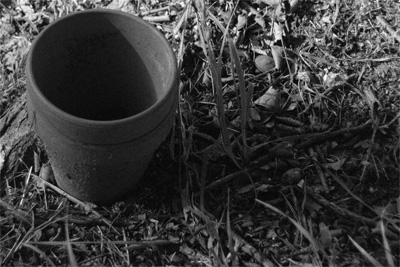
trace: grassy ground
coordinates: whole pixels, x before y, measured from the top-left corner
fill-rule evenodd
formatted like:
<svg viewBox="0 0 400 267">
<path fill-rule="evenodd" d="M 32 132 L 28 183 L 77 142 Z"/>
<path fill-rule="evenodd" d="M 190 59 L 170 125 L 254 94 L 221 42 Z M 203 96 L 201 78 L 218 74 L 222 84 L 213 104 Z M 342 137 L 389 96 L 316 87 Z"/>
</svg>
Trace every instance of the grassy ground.
<svg viewBox="0 0 400 267">
<path fill-rule="evenodd" d="M 9 266 L 249 266 L 399 266 L 400 203 L 399 192 L 400 162 L 400 39 L 399 2 L 390 0 L 282 1 L 267 0 L 173 1 L 27 0 L 10 1 L 2 0 L 0 6 L 0 99 L 0 141 L 1 198 L 0 203 L 0 266 Z M 24 64 L 30 44 L 37 34 L 57 18 L 74 11 L 105 6 L 142 16 L 164 33 L 174 49 L 181 69 L 180 102 L 173 131 L 157 152 L 143 180 L 129 198 L 108 207 L 97 207 L 66 196 L 51 183 L 45 151 L 36 136 L 13 134 L 21 139 L 30 139 L 11 143 L 5 143 L 7 115 L 18 106 L 23 110 L 25 89 Z M 10 149 L 16 145 L 20 161 L 10 168 Z"/>
</svg>

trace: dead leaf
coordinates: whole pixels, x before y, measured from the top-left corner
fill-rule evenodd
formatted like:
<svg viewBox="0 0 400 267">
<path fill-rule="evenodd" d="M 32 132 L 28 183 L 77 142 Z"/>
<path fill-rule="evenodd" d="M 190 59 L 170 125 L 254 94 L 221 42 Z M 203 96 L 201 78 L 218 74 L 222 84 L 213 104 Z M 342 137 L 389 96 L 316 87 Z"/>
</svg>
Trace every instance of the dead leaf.
<svg viewBox="0 0 400 267">
<path fill-rule="evenodd" d="M 112 9 L 120 9 L 125 5 L 130 2 L 128 1 L 130 0 L 113 0 L 108 6 L 107 4 L 107 8 Z"/>
<path fill-rule="evenodd" d="M 380 107 L 382 106 L 378 99 L 376 97 L 374 92 L 369 88 L 365 88 L 364 91 L 364 98 L 367 103 L 368 107 L 369 105 L 370 110 L 374 110 L 378 107 Z"/>
<path fill-rule="evenodd" d="M 344 82 L 348 80 L 348 76 L 345 74 L 336 73 L 332 72 L 329 72 L 325 74 L 323 78 L 324 86 L 327 88 L 329 88 L 339 83 Z"/>
<path fill-rule="evenodd" d="M 307 197 L 305 201 L 305 207 L 312 215 L 314 212 L 315 216 L 317 216 L 316 214 L 320 212 L 322 208 L 322 206 L 318 204 L 318 203 L 311 199 L 312 198 Z"/>
<path fill-rule="evenodd" d="M 344 162 L 345 160 L 346 159 L 341 159 L 335 162 L 322 164 L 325 166 L 325 167 L 333 170 L 341 170 Z"/>
<path fill-rule="evenodd" d="M 266 28 L 266 24 L 264 18 L 264 17 L 257 15 L 256 14 L 255 19 L 254 17 L 256 23 L 258 24 L 264 29 Z"/>
<path fill-rule="evenodd" d="M 130 0 L 113 0 L 110 4 L 106 6 L 106 8 L 111 9 L 124 11 L 130 13 L 134 13 L 134 7 L 131 2 Z"/>
<path fill-rule="evenodd" d="M 249 111 L 249 115 L 252 120 L 256 121 L 260 121 L 261 119 L 261 117 L 257 109 L 253 108 L 250 108 Z"/>
<path fill-rule="evenodd" d="M 11 22 L 3 22 L 3 20 L 0 26 L 0 39 L 5 36 L 10 36 L 14 34 L 15 33 L 15 29 Z"/>
<path fill-rule="evenodd" d="M 237 19 L 237 23 L 236 26 L 237 30 L 239 30 L 245 27 L 247 23 L 248 19 L 248 16 L 246 12 L 244 12 L 240 14 L 239 15 Z"/>
<path fill-rule="evenodd" d="M 380 224 L 377 224 L 375 228 L 373 229 L 372 229 L 371 233 L 374 234 L 382 235 L 384 231 L 385 237 L 391 240 L 399 240 L 399 234 L 390 230 L 390 229 L 385 226 L 382 226 L 385 228 L 382 228 Z"/>
<path fill-rule="evenodd" d="M 255 64 L 258 70 L 264 73 L 264 72 L 268 72 L 274 70 L 275 68 L 275 63 L 273 58 L 269 56 L 265 55 L 259 55 L 261 56 L 257 56 L 255 60 Z"/>
<path fill-rule="evenodd" d="M 263 95 L 254 102 L 256 104 L 264 107 L 268 110 L 272 110 L 272 109 L 276 108 L 276 101 L 279 96 L 279 91 L 275 89 L 271 86 Z"/>
<path fill-rule="evenodd" d="M 2 145 L 1 144 L 0 155 L 0 174 L 2 170 L 4 165 L 5 159 L 5 152 Z"/>
<path fill-rule="evenodd" d="M 45 164 L 41 167 L 40 171 L 39 176 L 40 179 L 37 179 L 37 186 L 42 189 L 43 189 L 44 191 L 45 187 L 44 181 L 54 184 L 56 183 L 55 180 L 54 174 L 52 168 L 50 164 Z"/>
<path fill-rule="evenodd" d="M 278 237 L 278 235 L 273 227 L 269 228 L 269 229 L 267 233 L 266 238 L 270 239 L 274 239 L 273 240 Z"/>
<path fill-rule="evenodd" d="M 294 155 L 291 149 L 291 148 L 290 144 L 286 143 L 280 143 L 274 146 L 275 147 L 270 148 L 268 152 L 270 157 L 273 158 L 293 158 Z"/>
<path fill-rule="evenodd" d="M 281 70 L 283 66 L 283 48 L 279 46 L 271 46 L 271 51 L 275 64 L 275 68 L 279 70 Z"/>
<path fill-rule="evenodd" d="M 332 23 L 331 19 L 331 15 L 330 14 L 326 14 L 328 15 L 323 16 L 321 20 L 321 22 L 327 24 L 331 25 Z"/>
<path fill-rule="evenodd" d="M 400 219 L 396 219 L 396 218 L 399 214 L 398 215 L 398 210 L 397 203 L 393 202 L 394 203 L 391 203 L 386 206 L 374 206 L 374 209 L 377 214 L 380 214 L 380 216 L 393 219 L 397 221 L 400 221 Z"/>
<path fill-rule="evenodd" d="M 280 4 L 281 0 L 262 0 L 262 2 L 270 6 L 276 6 Z"/>
<path fill-rule="evenodd" d="M 282 176 L 282 183 L 289 184 L 296 184 L 300 181 L 302 177 L 301 176 L 301 169 L 299 168 L 292 168 L 285 172 Z"/>
<path fill-rule="evenodd" d="M 331 248 L 332 246 L 332 237 L 329 229 L 322 221 L 319 225 L 320 235 L 320 242 L 323 247 L 327 248 Z"/>
<path fill-rule="evenodd" d="M 284 32 L 282 27 L 280 24 L 280 23 L 275 22 L 273 23 L 273 27 L 274 43 L 284 40 L 283 39 Z"/>
</svg>

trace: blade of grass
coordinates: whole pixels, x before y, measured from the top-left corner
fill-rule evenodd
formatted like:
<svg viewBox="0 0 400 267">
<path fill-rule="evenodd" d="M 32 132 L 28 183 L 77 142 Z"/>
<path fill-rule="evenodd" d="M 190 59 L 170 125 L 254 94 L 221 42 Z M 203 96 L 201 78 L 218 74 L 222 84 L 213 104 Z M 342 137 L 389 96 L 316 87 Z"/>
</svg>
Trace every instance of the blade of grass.
<svg viewBox="0 0 400 267">
<path fill-rule="evenodd" d="M 349 239 L 353 244 L 360 252 L 365 257 L 374 265 L 372 266 L 379 267 L 383 267 L 383 265 L 382 265 L 375 259 L 363 248 L 354 240 L 349 236 L 348 237 Z"/>
<path fill-rule="evenodd" d="M 205 187 L 206 180 L 208 167 L 208 158 L 209 154 L 207 153 L 206 152 L 203 156 L 202 169 L 201 168 L 200 181 L 200 209 L 203 213 L 205 209 L 204 207 L 204 203 Z"/>
<path fill-rule="evenodd" d="M 50 266 L 56 267 L 56 266 L 48 256 L 43 251 L 36 247 L 32 245 L 27 243 L 23 243 L 22 246 L 23 246 L 30 249 L 35 252 L 39 254 Z"/>
<path fill-rule="evenodd" d="M 245 84 L 244 73 L 240 63 L 240 60 L 238 55 L 237 50 L 231 38 L 228 39 L 229 45 L 231 58 L 231 62 L 233 63 L 235 71 L 239 81 L 238 85 L 240 94 L 241 117 L 241 133 L 243 145 L 242 154 L 242 161 L 244 164 L 247 160 L 248 148 L 246 140 L 246 127 L 247 123 L 248 105 L 248 96 L 246 92 L 246 88 Z M 235 78 L 234 80 L 236 85 Z"/>
<path fill-rule="evenodd" d="M 379 222 L 379 226 L 381 230 L 382 237 L 385 254 L 388 264 L 389 267 L 393 267 L 395 266 L 394 264 L 393 257 L 390 246 L 385 233 L 386 232 L 385 227 L 382 220 Z"/>
<path fill-rule="evenodd" d="M 212 43 L 208 38 L 209 34 L 206 29 L 205 22 L 201 20 L 201 26 L 199 30 L 199 34 L 202 48 L 204 52 L 207 57 L 207 59 L 211 73 L 212 82 L 213 90 L 216 95 L 216 102 L 219 122 L 221 130 L 222 139 L 222 143 L 225 150 L 228 155 L 238 168 L 241 168 L 237 161 L 232 149 L 231 143 L 230 141 L 228 128 L 226 123 L 225 114 L 225 110 L 223 102 L 222 91 L 222 82 L 221 75 L 222 63 L 221 58 L 217 61 L 214 53 Z"/>
<path fill-rule="evenodd" d="M 134 241 L 70 241 L 71 245 L 97 245 L 101 244 L 106 245 L 112 244 L 113 245 L 128 245 L 133 247 L 131 248 L 138 247 L 136 248 L 142 247 L 140 248 L 155 246 L 162 244 L 160 245 L 165 245 L 178 244 L 178 242 L 173 241 L 169 240 L 165 240 L 159 239 L 161 240 L 141 241 L 142 242 Z M 63 241 L 29 241 L 24 244 L 38 245 L 43 246 L 65 246 L 67 242 Z"/>
<path fill-rule="evenodd" d="M 227 224 L 226 229 L 228 237 L 228 246 L 231 256 L 232 267 L 233 266 L 238 266 L 238 259 L 237 254 L 234 247 L 233 242 L 233 236 L 231 227 L 230 214 L 230 190 L 228 187 L 228 192 L 227 214 Z"/>
<path fill-rule="evenodd" d="M 33 212 L 31 217 L 32 217 L 30 225 L 30 230 L 26 231 L 24 235 L 19 236 L 18 240 L 15 242 L 12 248 L 6 256 L 1 263 L 1 264 L 6 265 L 13 255 L 15 251 L 18 251 L 21 247 L 22 246 L 27 243 L 45 228 L 51 224 L 63 219 L 65 218 L 55 219 L 62 210 L 63 205 L 64 207 L 65 201 L 64 201 L 59 204 L 57 209 L 55 213 L 50 219 L 36 227 L 35 226 L 34 221 L 34 217 Z M 0 203 L 2 202 L 1 200 Z"/>
<path fill-rule="evenodd" d="M 300 224 L 290 217 L 278 209 L 273 206 L 258 199 L 255 201 L 261 204 L 267 208 L 272 210 L 273 211 L 290 220 L 291 223 L 308 239 L 310 243 L 314 248 L 314 250 L 318 250 L 321 251 L 325 258 L 328 258 L 328 256 L 324 250 L 322 246 L 320 246 L 318 241 Z M 318 256 L 317 251 L 314 251 L 316 255 L 316 259 Z"/>
<path fill-rule="evenodd" d="M 129 266 L 133 265 L 131 263 L 129 251 L 128 250 L 127 251 L 128 247 L 126 244 L 124 247 L 125 251 L 126 250 L 125 252 L 126 256 L 125 254 L 127 265 Z M 127 242 L 125 241 L 127 241 L 127 237 L 126 230 L 124 229 L 122 229 L 123 237 L 123 241 Z"/>
<path fill-rule="evenodd" d="M 68 221 L 68 206 L 66 207 L 67 215 L 67 219 L 64 225 L 65 225 L 66 243 L 67 250 L 68 254 L 69 261 L 69 265 L 73 267 L 77 267 L 79 266 L 76 259 L 75 255 L 74 255 L 72 247 L 69 236 Z"/>
<path fill-rule="evenodd" d="M 7 210 L 14 215 L 17 220 L 25 226 L 27 227 L 31 227 L 32 226 L 32 222 L 30 221 L 29 220 L 28 214 L 21 210 L 16 209 L 12 206 L 1 199 L 0 200 L 0 207 L 1 207 Z"/>
<path fill-rule="evenodd" d="M 25 182 L 24 189 L 21 200 L 20 199 L 19 207 L 22 207 L 24 203 L 26 198 L 26 194 L 28 190 L 29 180 L 30 182 L 32 171 L 32 167 L 30 167 L 29 170 L 29 172 L 26 178 Z"/>
<path fill-rule="evenodd" d="M 48 182 L 40 177 L 38 177 L 43 183 L 54 191 L 67 198 L 72 202 L 79 205 L 81 207 L 87 212 L 91 212 L 93 214 L 101 220 L 106 224 L 114 231 L 118 234 L 120 234 L 108 219 L 107 219 L 98 212 L 96 211 L 92 208 L 92 204 L 83 202 L 70 195 L 64 191 L 52 184 Z"/>
<path fill-rule="evenodd" d="M 358 201 L 371 211 L 373 212 L 379 216 L 380 214 L 374 209 L 369 205 L 366 203 L 359 197 L 352 192 L 344 182 L 340 178 L 327 168 L 325 167 L 321 164 L 317 162 L 314 162 L 317 164 L 327 172 L 343 189 L 350 195 L 355 199 Z"/>
<path fill-rule="evenodd" d="M 239 1 L 237 1 L 227 24 L 228 27 L 225 28 L 217 18 L 210 12 L 207 13 L 209 17 L 217 26 L 223 34 L 223 38 L 220 51 L 219 58 L 221 59 L 222 57 L 226 41 L 228 39 L 230 50 L 231 58 L 231 62 L 234 62 L 234 67 L 232 67 L 232 73 L 236 73 L 239 78 L 239 86 L 241 99 L 241 103 L 242 112 L 244 111 L 246 113 L 241 115 L 241 124 L 243 143 L 244 148 L 242 152 L 242 163 L 244 163 L 247 156 L 247 152 L 246 133 L 243 129 L 244 124 L 244 130 L 246 125 L 247 119 L 247 112 L 249 104 L 246 104 L 249 100 L 245 92 L 245 87 L 244 74 L 240 64 L 240 62 L 237 51 L 232 39 L 229 34 L 229 27 L 234 15 L 238 5 Z M 236 83 L 235 77 L 233 77 L 234 82 Z M 246 118 L 246 121 L 243 122 L 243 118 Z M 236 66 L 236 71 L 234 70 Z M 232 53 L 232 49 L 234 50 Z M 252 96 L 252 89 L 251 94 Z"/>
</svg>

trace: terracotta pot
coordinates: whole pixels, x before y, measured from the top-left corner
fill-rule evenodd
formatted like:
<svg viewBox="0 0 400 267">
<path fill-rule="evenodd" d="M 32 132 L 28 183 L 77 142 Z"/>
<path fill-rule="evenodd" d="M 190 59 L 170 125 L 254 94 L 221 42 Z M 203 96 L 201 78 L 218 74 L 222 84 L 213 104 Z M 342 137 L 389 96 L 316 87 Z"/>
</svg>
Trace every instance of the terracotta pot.
<svg viewBox="0 0 400 267">
<path fill-rule="evenodd" d="M 27 62 L 28 108 L 30 118 L 38 135 L 45 145 L 59 187 L 78 199 L 103 204 L 109 204 L 119 199 L 129 192 L 142 177 L 156 150 L 171 130 L 177 106 L 178 94 L 178 73 L 176 59 L 168 42 L 156 28 L 139 18 L 125 12 L 98 9 L 74 13 L 57 20 L 39 34 L 31 46 Z"/>
</svg>

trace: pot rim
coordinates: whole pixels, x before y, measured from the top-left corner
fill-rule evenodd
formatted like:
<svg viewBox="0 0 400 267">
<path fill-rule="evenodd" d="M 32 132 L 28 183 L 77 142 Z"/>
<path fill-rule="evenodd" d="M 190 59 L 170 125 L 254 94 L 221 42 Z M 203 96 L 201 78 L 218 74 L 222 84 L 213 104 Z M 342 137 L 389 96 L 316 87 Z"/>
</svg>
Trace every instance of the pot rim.
<svg viewBox="0 0 400 267">
<path fill-rule="evenodd" d="M 104 126 L 110 126 L 130 122 L 146 116 L 161 107 L 170 99 L 170 95 L 176 93 L 175 88 L 178 88 L 178 68 L 175 55 L 169 43 L 162 33 L 149 23 L 138 17 L 129 13 L 118 10 L 114 10 L 101 8 L 96 8 L 98 9 L 85 10 L 74 12 L 57 19 L 38 34 L 31 46 L 28 54 L 26 72 L 27 79 L 29 79 L 31 84 L 31 88 L 43 104 L 47 106 L 54 115 L 67 119 L 67 120 L 76 124 L 89 124 L 93 126 L 103 127 Z M 169 88 L 168 89 L 164 96 L 156 101 L 155 103 L 148 108 L 134 115 L 125 118 L 113 120 L 94 120 L 82 118 L 71 114 L 61 109 L 52 103 L 41 91 L 31 70 L 33 69 L 32 62 L 32 53 L 39 39 L 44 35 L 48 28 L 53 24 L 72 18 L 72 17 L 85 15 L 85 13 L 94 13 L 111 14 L 128 17 L 138 23 L 142 24 L 159 37 L 161 43 L 163 43 L 167 48 L 168 53 L 172 60 L 172 75 L 169 76 L 165 84 L 165 88 Z"/>
</svg>

